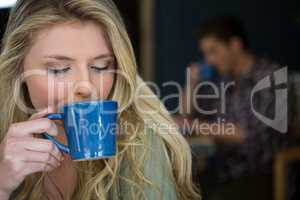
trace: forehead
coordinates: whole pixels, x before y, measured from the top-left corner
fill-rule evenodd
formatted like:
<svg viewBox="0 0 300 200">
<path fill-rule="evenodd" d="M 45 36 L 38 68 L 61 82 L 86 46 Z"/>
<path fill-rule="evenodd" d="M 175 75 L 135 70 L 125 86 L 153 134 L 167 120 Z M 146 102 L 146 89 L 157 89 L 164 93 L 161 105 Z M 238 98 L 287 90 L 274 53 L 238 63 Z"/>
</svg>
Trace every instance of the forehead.
<svg viewBox="0 0 300 200">
<path fill-rule="evenodd" d="M 95 52 L 100 53 L 109 53 L 111 52 L 107 41 L 106 41 L 102 27 L 92 22 L 74 22 L 72 23 L 64 23 L 55 25 L 44 29 L 39 31 L 35 36 L 30 52 L 36 55 L 63 54 L 65 55 L 72 54 L 71 56 L 82 55 L 80 56 L 95 54 Z"/>
<path fill-rule="evenodd" d="M 214 36 L 208 36 L 203 38 L 199 41 L 199 44 L 202 49 L 203 48 L 207 48 L 211 47 L 209 48 L 216 47 L 225 47 L 229 45 L 224 41 L 221 40 Z"/>
</svg>

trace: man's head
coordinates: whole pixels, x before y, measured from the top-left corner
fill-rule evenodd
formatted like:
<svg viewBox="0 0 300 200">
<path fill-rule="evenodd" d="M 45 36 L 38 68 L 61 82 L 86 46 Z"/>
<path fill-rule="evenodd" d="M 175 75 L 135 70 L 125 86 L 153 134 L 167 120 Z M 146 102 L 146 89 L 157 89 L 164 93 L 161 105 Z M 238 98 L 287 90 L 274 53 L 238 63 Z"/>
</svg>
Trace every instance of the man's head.
<svg viewBox="0 0 300 200">
<path fill-rule="evenodd" d="M 210 19 L 204 23 L 200 30 L 199 37 L 199 46 L 207 62 L 217 67 L 218 71 L 223 74 L 227 72 L 233 68 L 236 64 L 237 60 L 241 54 L 248 50 L 248 43 L 245 31 L 240 21 L 234 17 L 230 16 L 219 16 Z"/>
</svg>

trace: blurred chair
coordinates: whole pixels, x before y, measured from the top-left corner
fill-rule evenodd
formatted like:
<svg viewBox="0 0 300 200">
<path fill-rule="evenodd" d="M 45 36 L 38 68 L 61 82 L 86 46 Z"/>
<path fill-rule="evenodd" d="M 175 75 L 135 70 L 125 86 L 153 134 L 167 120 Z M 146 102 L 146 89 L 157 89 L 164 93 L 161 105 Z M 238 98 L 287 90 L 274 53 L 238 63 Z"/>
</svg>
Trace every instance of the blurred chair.
<svg viewBox="0 0 300 200">
<path fill-rule="evenodd" d="M 288 196 L 287 188 L 288 190 L 287 186 L 288 164 L 293 161 L 300 161 L 300 146 L 296 147 L 293 147 L 285 150 L 277 154 L 275 158 L 274 169 L 274 196 L 275 200 L 286 200 L 288 199 L 287 194 Z"/>
</svg>

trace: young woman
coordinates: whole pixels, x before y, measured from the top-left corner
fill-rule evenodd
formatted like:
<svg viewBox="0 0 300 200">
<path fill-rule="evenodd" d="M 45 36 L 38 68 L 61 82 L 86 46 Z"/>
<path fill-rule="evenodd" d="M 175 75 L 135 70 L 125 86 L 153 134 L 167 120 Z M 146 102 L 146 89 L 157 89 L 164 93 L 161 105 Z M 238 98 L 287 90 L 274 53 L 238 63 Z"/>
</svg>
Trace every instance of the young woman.
<svg viewBox="0 0 300 200">
<path fill-rule="evenodd" d="M 151 91 L 137 75 L 137 69 L 131 44 L 120 16 L 115 5 L 109 0 L 19 0 L 11 12 L 3 43 L 0 59 L 0 163 L 0 200 L 10 199 L 19 200 L 62 199 L 83 200 L 100 199 L 201 199 L 191 180 L 191 155 L 189 147 L 182 136 L 174 129 L 165 129 L 166 126 L 174 127 L 173 122 L 164 107 Z M 43 117 L 46 113 L 57 112 L 61 105 L 68 103 L 96 98 L 119 101 L 119 122 L 118 151 L 116 156 L 112 158 L 90 161 L 73 162 L 68 155 L 60 152 L 52 142 L 40 136 L 46 131 L 64 142 L 63 134 L 57 133 L 64 131 L 60 123 Z M 163 130 L 158 125 L 163 125 Z"/>
</svg>

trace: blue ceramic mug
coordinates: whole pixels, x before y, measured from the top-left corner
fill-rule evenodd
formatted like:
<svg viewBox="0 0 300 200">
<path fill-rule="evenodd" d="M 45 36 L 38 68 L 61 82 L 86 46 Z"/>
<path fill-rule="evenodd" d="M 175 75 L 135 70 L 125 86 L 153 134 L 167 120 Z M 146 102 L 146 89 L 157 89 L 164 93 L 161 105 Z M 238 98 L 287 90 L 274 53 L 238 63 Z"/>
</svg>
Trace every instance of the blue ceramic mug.
<svg viewBox="0 0 300 200">
<path fill-rule="evenodd" d="M 115 156 L 116 154 L 116 131 L 117 125 L 118 103 L 115 101 L 84 101 L 82 102 L 77 102 L 65 105 L 59 109 L 61 113 L 46 114 L 46 117 L 53 120 L 63 120 L 63 123 L 66 135 L 68 145 L 67 146 L 59 142 L 52 136 L 44 132 L 44 136 L 54 142 L 57 147 L 64 152 L 70 154 L 71 158 L 76 161 L 100 159 Z"/>
</svg>

